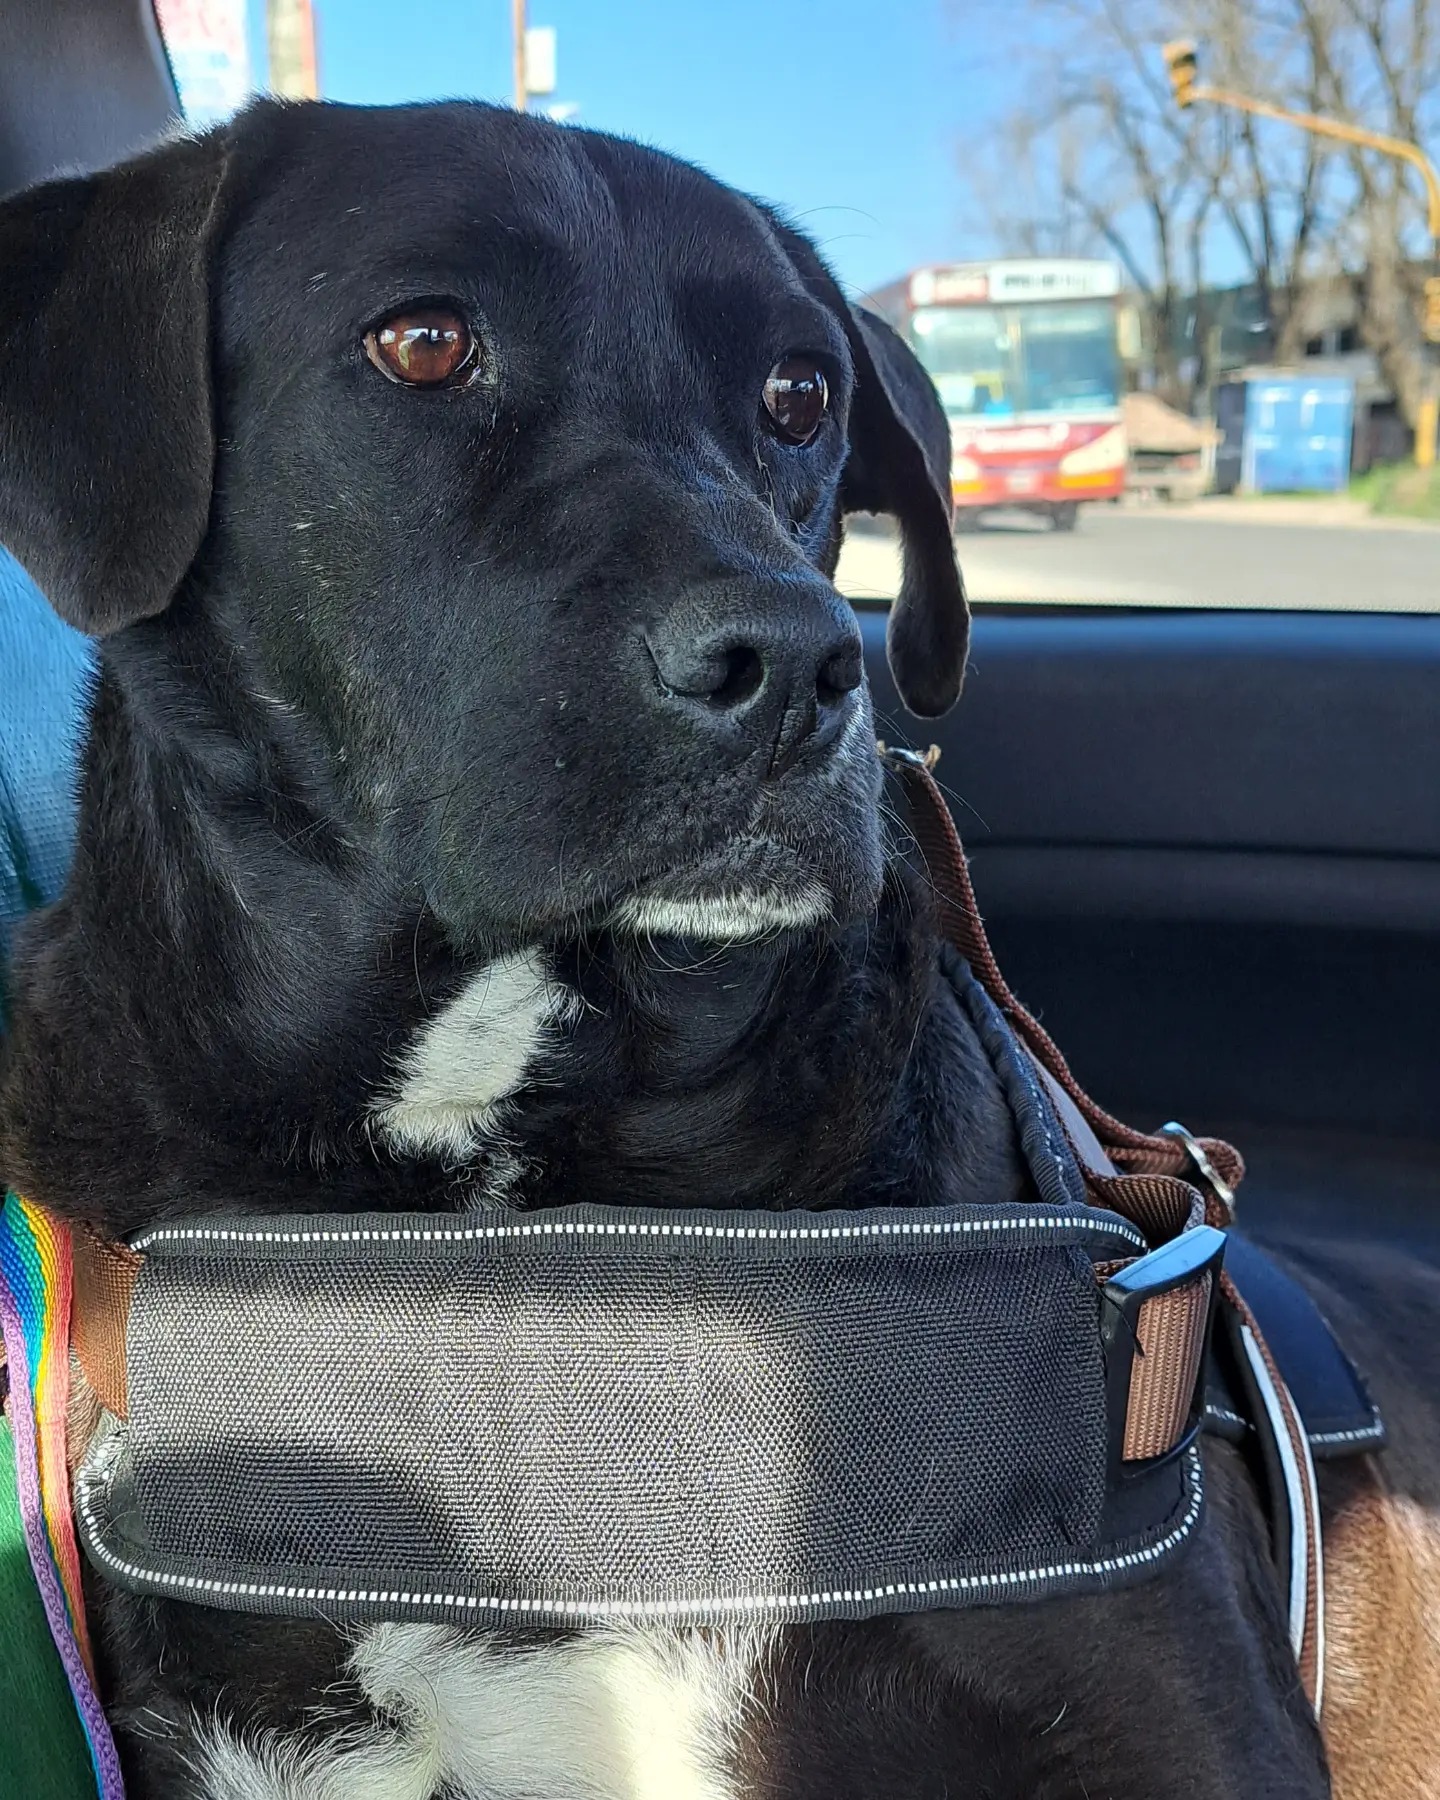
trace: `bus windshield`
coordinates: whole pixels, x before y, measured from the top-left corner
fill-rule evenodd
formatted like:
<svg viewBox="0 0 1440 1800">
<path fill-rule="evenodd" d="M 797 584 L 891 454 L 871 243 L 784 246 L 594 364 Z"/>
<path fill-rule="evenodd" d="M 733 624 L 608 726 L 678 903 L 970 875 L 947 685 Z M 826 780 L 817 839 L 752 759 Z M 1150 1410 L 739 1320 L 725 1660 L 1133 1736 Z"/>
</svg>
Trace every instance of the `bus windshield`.
<svg viewBox="0 0 1440 1800">
<path fill-rule="evenodd" d="M 997 306 L 936 306 L 917 309 L 911 317 L 912 342 L 952 418 L 1008 418 L 1027 413 L 1068 413 L 1112 410 L 1119 405 L 1120 373 L 1113 302 L 1097 300 Z"/>
</svg>

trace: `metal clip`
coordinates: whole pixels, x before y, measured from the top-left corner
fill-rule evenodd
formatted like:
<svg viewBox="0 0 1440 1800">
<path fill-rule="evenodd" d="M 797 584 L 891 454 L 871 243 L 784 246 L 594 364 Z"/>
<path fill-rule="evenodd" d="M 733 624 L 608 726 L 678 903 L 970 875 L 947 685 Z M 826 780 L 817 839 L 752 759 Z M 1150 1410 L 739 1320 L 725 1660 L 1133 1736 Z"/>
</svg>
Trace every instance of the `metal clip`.
<svg viewBox="0 0 1440 1800">
<path fill-rule="evenodd" d="M 1180 1123 L 1171 1120 L 1160 1127 L 1161 1134 L 1170 1136 L 1182 1143 L 1196 1171 L 1209 1187 L 1224 1209 L 1229 1219 L 1233 1221 L 1236 1215 L 1236 1199 L 1234 1190 L 1225 1182 L 1214 1167 L 1200 1142 Z"/>
<path fill-rule="evenodd" d="M 903 746 L 890 746 L 883 740 L 876 739 L 876 748 L 880 759 L 892 768 L 907 766 L 923 768 L 928 771 L 933 771 L 941 756 L 941 747 L 932 743 L 924 754 Z"/>
</svg>

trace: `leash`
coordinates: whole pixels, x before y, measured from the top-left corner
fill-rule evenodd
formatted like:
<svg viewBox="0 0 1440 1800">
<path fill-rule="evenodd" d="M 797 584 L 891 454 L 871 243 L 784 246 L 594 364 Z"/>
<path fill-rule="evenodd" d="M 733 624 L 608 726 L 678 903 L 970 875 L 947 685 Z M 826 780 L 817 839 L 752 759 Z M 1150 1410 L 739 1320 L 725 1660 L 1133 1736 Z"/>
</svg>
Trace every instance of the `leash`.
<svg viewBox="0 0 1440 1800">
<path fill-rule="evenodd" d="M 1078 1083 L 1056 1043 L 1011 991 L 989 944 L 959 833 L 933 771 L 940 757 L 938 745 L 921 752 L 877 744 L 882 762 L 899 778 L 907 796 L 912 832 L 924 861 L 941 932 L 963 957 L 1038 1069 L 1096 1204 L 1132 1220 L 1150 1236 L 1172 1236 L 1193 1227 L 1197 1200 L 1205 1223 L 1222 1231 L 1235 1221 L 1235 1192 L 1245 1172 L 1240 1151 L 1222 1139 L 1195 1137 L 1173 1121 L 1155 1135 L 1127 1126 L 1094 1101 Z M 1275 1441 L 1289 1499 L 1289 1630 L 1300 1678 L 1317 1718 L 1323 1702 L 1324 1651 L 1323 1550 L 1316 1476 L 1304 1423 L 1256 1318 L 1230 1274 L 1222 1270 L 1218 1283 Z M 1127 1442 L 1140 1446 L 1163 1442 L 1173 1421 L 1166 1411 L 1177 1389 L 1170 1364 L 1190 1355 L 1203 1303 L 1193 1286 L 1148 1300 L 1137 1322 L 1143 1365 L 1155 1370 L 1152 1382 L 1132 1382 Z"/>
<path fill-rule="evenodd" d="M 87 1632 L 66 1454 L 66 1419 L 70 1396 L 70 1330 L 74 1290 L 69 1228 L 37 1207 L 10 1194 L 0 1212 L 0 1314 L 9 1387 L 8 1411 L 13 1447 L 19 1524 L 51 1641 L 59 1657 L 85 1741 L 98 1800 L 123 1800 L 123 1783 L 114 1742 L 96 1690 L 93 1658 Z M 20 1728 L 33 1730 L 40 1722 L 31 1719 Z"/>
</svg>

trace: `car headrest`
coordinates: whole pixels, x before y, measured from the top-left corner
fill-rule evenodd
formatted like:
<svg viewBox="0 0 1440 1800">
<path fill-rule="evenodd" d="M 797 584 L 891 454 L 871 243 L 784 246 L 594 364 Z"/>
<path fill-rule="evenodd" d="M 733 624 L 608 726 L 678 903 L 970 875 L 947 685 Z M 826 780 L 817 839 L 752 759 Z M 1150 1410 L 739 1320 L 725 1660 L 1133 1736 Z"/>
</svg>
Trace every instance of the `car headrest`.
<svg viewBox="0 0 1440 1800">
<path fill-rule="evenodd" d="M 3 17 L 3 46 L 0 50 L 0 197 L 59 173 L 105 167 L 154 137 L 180 115 L 177 93 L 156 21 L 153 0 L 8 0 Z"/>
</svg>

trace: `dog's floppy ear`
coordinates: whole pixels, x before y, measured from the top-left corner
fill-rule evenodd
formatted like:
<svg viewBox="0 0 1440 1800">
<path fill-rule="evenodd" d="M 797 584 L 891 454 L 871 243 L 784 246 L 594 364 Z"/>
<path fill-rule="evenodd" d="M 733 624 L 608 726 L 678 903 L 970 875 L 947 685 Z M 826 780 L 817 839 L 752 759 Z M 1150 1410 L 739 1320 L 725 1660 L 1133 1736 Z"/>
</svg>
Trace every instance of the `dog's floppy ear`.
<svg viewBox="0 0 1440 1800">
<path fill-rule="evenodd" d="M 0 540 L 23 563 L 63 618 L 84 631 L 100 635 L 164 610 L 199 547 L 208 519 L 214 450 L 209 361 L 208 249 L 223 160 L 222 139 L 181 139 L 102 174 L 48 183 L 0 205 Z"/>
<path fill-rule="evenodd" d="M 949 422 L 928 375 L 904 341 L 876 315 L 847 304 L 835 280 L 810 241 L 770 214 L 788 255 L 813 295 L 829 306 L 845 325 L 857 377 L 849 424 L 850 448 L 840 493 L 843 511 L 887 513 L 897 520 L 902 536 L 903 575 L 900 593 L 891 610 L 887 632 L 887 657 L 901 698 L 911 713 L 930 718 L 946 712 L 960 694 L 969 642 L 969 612 L 952 538 L 951 445 Z"/>
</svg>

